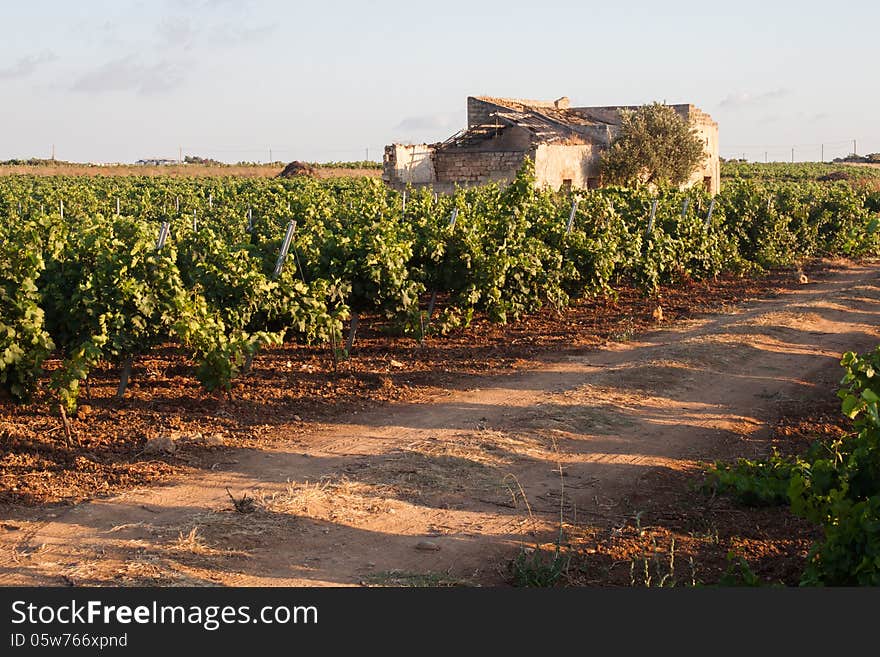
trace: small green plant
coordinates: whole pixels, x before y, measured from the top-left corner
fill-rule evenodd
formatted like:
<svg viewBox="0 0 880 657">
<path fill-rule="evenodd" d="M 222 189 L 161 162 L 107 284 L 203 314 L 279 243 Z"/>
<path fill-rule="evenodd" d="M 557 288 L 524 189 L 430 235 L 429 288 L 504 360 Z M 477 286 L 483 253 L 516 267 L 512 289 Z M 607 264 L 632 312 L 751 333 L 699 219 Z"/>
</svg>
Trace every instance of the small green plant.
<svg viewBox="0 0 880 657">
<path fill-rule="evenodd" d="M 555 548 L 551 556 L 547 555 L 537 544 L 532 550 L 523 546 L 516 558 L 512 561 L 510 566 L 513 584 L 522 587 L 548 587 L 555 586 L 568 572 L 571 560 L 571 554 L 564 555 L 562 549 L 565 537 L 564 529 L 565 488 L 563 467 L 561 462 L 557 464 L 560 481 L 559 529 L 555 543 Z M 530 517 L 534 523 L 532 512 L 524 491 L 515 476 L 509 475 L 516 484 L 525 503 Z"/>
<path fill-rule="evenodd" d="M 570 555 L 562 555 L 561 546 L 557 543 L 553 552 L 549 555 L 537 547 L 530 549 L 523 547 L 511 564 L 512 585 L 519 587 L 551 587 L 557 585 L 568 571 L 571 559 Z"/>
<path fill-rule="evenodd" d="M 728 565 L 727 569 L 718 582 L 719 586 L 730 587 L 759 587 L 764 585 L 763 581 L 757 576 L 743 557 L 735 555 L 732 551 L 727 554 Z"/>
<path fill-rule="evenodd" d="M 417 573 L 394 570 L 372 573 L 361 582 L 362 586 L 384 587 L 414 587 L 427 588 L 477 586 L 474 582 L 464 578 L 457 577 L 448 572 L 439 573 L 435 572 Z"/>
<path fill-rule="evenodd" d="M 720 545 L 720 540 L 719 529 L 713 520 L 705 518 L 697 518 L 692 524 L 692 529 L 688 532 L 690 537 L 707 542 L 713 545 Z"/>
<path fill-rule="evenodd" d="M 707 479 L 703 486 L 704 491 L 715 491 L 733 496 L 740 502 L 748 506 L 775 506 L 787 504 L 789 500 L 788 490 L 793 469 L 797 467 L 797 460 L 788 459 L 774 453 L 768 460 L 755 460 L 741 459 L 732 464 L 717 462 L 707 471 Z"/>
<path fill-rule="evenodd" d="M 639 537 L 642 537 L 645 533 L 645 528 L 643 528 L 641 523 L 641 519 L 645 511 L 640 511 L 635 514 L 634 518 L 636 529 Z"/>
<path fill-rule="evenodd" d="M 637 331 L 634 319 L 632 316 L 628 316 L 610 336 L 611 339 L 616 342 L 629 342 L 633 338 Z"/>
<path fill-rule="evenodd" d="M 652 550 L 650 556 L 645 556 L 631 560 L 630 571 L 631 586 L 658 587 L 673 587 L 677 585 L 677 581 L 675 577 L 675 542 L 674 537 L 671 541 L 668 555 L 658 547 L 656 540 L 652 538 Z M 693 563 L 691 563 L 693 575 Z"/>
</svg>

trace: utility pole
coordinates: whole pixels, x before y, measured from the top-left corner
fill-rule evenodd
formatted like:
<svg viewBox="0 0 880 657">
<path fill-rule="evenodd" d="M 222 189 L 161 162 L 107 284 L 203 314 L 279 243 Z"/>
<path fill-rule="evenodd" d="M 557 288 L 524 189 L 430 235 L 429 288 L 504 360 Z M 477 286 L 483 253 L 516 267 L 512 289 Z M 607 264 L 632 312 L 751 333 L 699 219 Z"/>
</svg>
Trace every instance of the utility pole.
<svg viewBox="0 0 880 657">
<path fill-rule="evenodd" d="M 365 161 L 369 161 L 369 149 L 368 146 L 365 150 Z"/>
<path fill-rule="evenodd" d="M 765 151 L 765 163 L 768 163 L 768 153 L 769 152 Z"/>
<path fill-rule="evenodd" d="M 51 153 L 51 160 L 54 162 L 56 158 L 55 146 L 56 145 L 52 144 Z"/>
<path fill-rule="evenodd" d="M 820 154 L 821 152 L 820 158 L 820 162 L 824 163 L 824 144 L 821 144 L 821 149 Z"/>
<path fill-rule="evenodd" d="M 178 162 L 179 164 L 182 163 L 183 159 L 182 152 L 182 146 L 179 146 L 179 155 Z"/>
<path fill-rule="evenodd" d="M 857 140 L 853 139 L 853 154 L 856 155 L 857 153 L 856 141 Z"/>
<path fill-rule="evenodd" d="M 791 162 L 794 163 L 795 151 L 795 150 L 793 147 L 791 150 Z"/>
<path fill-rule="evenodd" d="M 273 159 L 273 154 L 271 146 L 269 149 L 269 161 L 270 165 L 274 160 Z"/>
</svg>

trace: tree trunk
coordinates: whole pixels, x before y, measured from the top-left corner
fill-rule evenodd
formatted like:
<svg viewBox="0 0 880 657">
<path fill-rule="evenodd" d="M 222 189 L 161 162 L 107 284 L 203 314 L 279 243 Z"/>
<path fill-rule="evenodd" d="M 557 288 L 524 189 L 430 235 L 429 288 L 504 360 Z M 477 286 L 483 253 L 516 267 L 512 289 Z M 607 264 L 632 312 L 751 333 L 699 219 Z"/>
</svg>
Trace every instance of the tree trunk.
<svg viewBox="0 0 880 657">
<path fill-rule="evenodd" d="M 63 403 L 59 403 L 58 407 L 62 422 L 65 438 L 66 444 L 68 448 L 72 447 L 73 442 L 72 437 L 72 432 L 70 427 L 70 423 L 67 416 Z"/>
<path fill-rule="evenodd" d="M 120 382 L 118 387 L 116 396 L 119 400 L 123 399 L 127 388 L 132 371 L 133 363 L 133 356 L 126 359 L 121 375 Z"/>
<path fill-rule="evenodd" d="M 353 347 L 356 336 L 359 321 L 358 312 L 352 312 L 350 322 L 350 329 L 348 337 L 346 344 L 346 353 L 350 355 Z"/>
<path fill-rule="evenodd" d="M 436 288 L 432 293 L 428 306 L 427 313 L 427 324 L 429 327 L 433 312 L 433 310 L 435 305 L 437 294 Z"/>
</svg>

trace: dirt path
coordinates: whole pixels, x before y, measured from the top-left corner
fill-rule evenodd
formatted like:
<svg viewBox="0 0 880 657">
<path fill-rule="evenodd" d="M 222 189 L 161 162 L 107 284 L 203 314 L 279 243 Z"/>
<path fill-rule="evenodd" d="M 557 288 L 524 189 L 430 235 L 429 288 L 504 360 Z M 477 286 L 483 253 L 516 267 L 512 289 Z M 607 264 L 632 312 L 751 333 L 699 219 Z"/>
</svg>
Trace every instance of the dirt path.
<svg viewBox="0 0 880 657">
<path fill-rule="evenodd" d="M 832 396 L 841 372 L 837 361 L 845 349 L 867 350 L 880 342 L 880 266 L 839 265 L 824 273 L 822 279 L 778 296 L 740 306 L 731 313 L 684 322 L 595 351 L 543 361 L 532 371 L 468 381 L 467 386 L 426 403 L 393 405 L 346 418 L 274 449 L 219 454 L 213 471 L 168 486 L 132 491 L 111 499 L 82 504 L 42 523 L 16 519 L 0 529 L 0 584 L 108 584 L 345 585 L 368 583 L 502 582 L 504 566 L 520 547 L 559 527 L 560 512 L 567 523 L 620 524 L 653 495 L 650 473 L 663 468 L 681 469 L 718 458 L 755 455 L 754 438 L 791 403 Z M 234 512 L 226 487 L 237 497 L 254 497 L 254 512 Z"/>
</svg>

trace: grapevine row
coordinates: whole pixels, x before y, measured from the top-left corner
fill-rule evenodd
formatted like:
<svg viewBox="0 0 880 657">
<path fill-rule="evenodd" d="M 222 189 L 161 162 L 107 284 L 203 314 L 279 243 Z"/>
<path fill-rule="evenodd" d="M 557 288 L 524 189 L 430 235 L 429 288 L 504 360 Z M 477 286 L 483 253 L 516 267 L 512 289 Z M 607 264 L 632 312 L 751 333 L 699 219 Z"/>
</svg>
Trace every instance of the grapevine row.
<svg viewBox="0 0 880 657">
<path fill-rule="evenodd" d="M 880 194 L 844 184 L 730 182 L 713 201 L 700 191 L 605 189 L 570 194 L 535 189 L 528 162 L 512 185 L 473 188 L 439 197 L 426 189 L 394 193 L 375 179 L 310 180 L 115 178 L 102 179 L 15 177 L 0 178 L 0 388 L 16 399 L 28 400 L 41 376 L 43 361 L 54 353 L 64 361 L 50 381 L 67 413 L 75 411 L 80 385 L 99 361 L 117 362 L 123 368 L 120 396 L 133 360 L 161 343 L 176 342 L 194 359 L 197 377 L 207 389 L 228 389 L 262 345 L 292 340 L 351 348 L 359 315 L 381 314 L 400 333 L 418 338 L 468 325 L 478 313 L 498 322 L 510 322 L 547 304 L 561 310 L 581 296 L 610 295 L 622 284 L 635 284 L 651 295 L 663 284 L 710 277 L 725 271 L 748 273 L 824 255 L 864 256 L 878 253 Z M 286 257 L 279 258 L 287 232 L 292 233 Z"/>
</svg>

